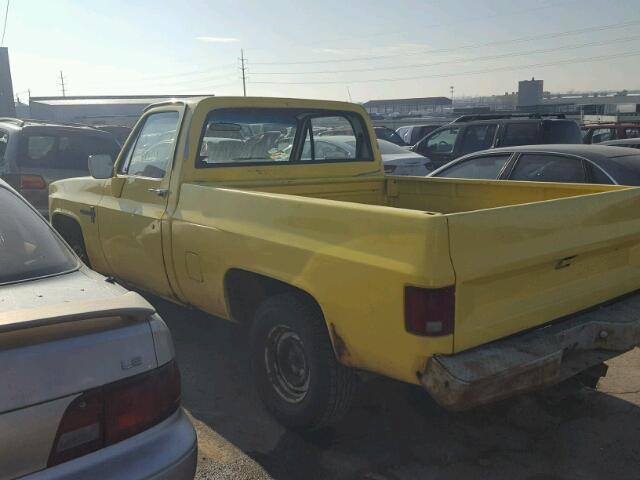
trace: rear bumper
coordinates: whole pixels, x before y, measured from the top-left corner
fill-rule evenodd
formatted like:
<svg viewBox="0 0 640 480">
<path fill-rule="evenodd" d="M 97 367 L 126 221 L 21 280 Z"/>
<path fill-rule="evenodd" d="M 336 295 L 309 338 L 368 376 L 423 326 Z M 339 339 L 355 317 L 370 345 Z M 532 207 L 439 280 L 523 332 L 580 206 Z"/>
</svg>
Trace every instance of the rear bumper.
<svg viewBox="0 0 640 480">
<path fill-rule="evenodd" d="M 591 367 L 640 345 L 640 294 L 637 293 L 599 308 L 572 316 L 558 323 L 537 329 L 527 333 L 495 342 L 453 355 L 436 355 L 430 359 L 420 381 L 424 387 L 440 405 L 450 410 L 464 410 L 556 383 Z"/>
<path fill-rule="evenodd" d="M 175 414 L 163 422 L 142 433 L 123 441 L 79 458 L 22 478 L 26 480 L 114 480 L 118 479 L 137 480 L 147 479 L 162 480 L 192 480 L 195 473 L 197 457 L 197 443 L 195 430 L 181 408 Z"/>
</svg>

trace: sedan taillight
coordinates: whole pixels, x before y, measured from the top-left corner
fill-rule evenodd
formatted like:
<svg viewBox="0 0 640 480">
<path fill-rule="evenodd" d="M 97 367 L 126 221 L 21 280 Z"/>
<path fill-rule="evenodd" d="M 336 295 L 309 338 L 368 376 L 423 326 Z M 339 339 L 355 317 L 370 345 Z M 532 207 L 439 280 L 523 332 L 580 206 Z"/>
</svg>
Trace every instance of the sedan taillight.
<svg viewBox="0 0 640 480">
<path fill-rule="evenodd" d="M 20 175 L 20 190 L 43 190 L 47 188 L 47 184 L 45 180 L 42 176 L 38 175 Z"/>
<path fill-rule="evenodd" d="M 68 406 L 59 425 L 48 463 L 49 467 L 62 463 L 131 437 L 161 422 L 178 409 L 181 399 L 180 375 L 176 362 L 172 361 L 160 368 L 83 393 Z"/>
</svg>

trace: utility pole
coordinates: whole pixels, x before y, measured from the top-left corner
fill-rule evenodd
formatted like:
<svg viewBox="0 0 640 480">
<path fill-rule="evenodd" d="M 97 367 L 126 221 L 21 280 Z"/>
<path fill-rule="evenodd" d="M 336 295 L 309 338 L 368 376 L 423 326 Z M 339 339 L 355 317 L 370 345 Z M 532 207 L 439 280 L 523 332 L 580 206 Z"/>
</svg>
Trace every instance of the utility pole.
<svg viewBox="0 0 640 480">
<path fill-rule="evenodd" d="M 240 59 L 241 65 L 242 78 L 243 86 L 243 95 L 246 96 L 246 70 L 245 61 L 247 60 L 244 56 L 243 49 L 241 49 L 241 55 Z"/>
<path fill-rule="evenodd" d="M 453 106 L 454 96 L 455 89 L 454 86 L 450 86 L 450 95 L 452 103 L 452 107 Z"/>
<path fill-rule="evenodd" d="M 60 84 L 62 92 L 62 96 L 65 97 L 66 97 L 65 80 L 64 76 L 62 71 L 60 71 Z"/>
</svg>

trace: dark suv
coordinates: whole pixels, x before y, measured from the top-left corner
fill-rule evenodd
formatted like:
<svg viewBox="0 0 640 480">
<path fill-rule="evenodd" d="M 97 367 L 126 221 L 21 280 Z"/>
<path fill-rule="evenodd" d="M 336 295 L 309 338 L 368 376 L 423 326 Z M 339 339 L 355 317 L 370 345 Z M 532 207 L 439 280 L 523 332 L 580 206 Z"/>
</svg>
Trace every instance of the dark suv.
<svg viewBox="0 0 640 480">
<path fill-rule="evenodd" d="M 412 150 L 431 159 L 431 168 L 437 168 L 461 156 L 478 151 L 492 148 L 536 144 L 582 144 L 582 138 L 579 126 L 575 121 L 565 119 L 562 115 L 547 116 L 535 115 L 467 115 L 460 117 L 449 124 L 435 130 L 426 136 L 414 146 Z"/>
<path fill-rule="evenodd" d="M 48 217 L 48 184 L 56 180 L 89 175 L 88 168 L 88 156 L 96 154 L 108 154 L 115 158 L 121 148 L 111 133 L 87 126 L 58 124 L 32 120 L 21 120 L 13 118 L 0 118 L 0 177 L 21 193 L 43 216 Z"/>
</svg>

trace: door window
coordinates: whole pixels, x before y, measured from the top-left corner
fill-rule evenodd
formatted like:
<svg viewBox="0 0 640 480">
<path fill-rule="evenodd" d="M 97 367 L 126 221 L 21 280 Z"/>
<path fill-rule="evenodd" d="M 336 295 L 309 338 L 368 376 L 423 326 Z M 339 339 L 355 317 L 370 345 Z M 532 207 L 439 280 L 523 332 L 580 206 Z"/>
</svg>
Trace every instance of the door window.
<svg viewBox="0 0 640 480">
<path fill-rule="evenodd" d="M 154 178 L 163 178 L 171 162 L 173 155 L 177 133 L 179 116 L 179 112 L 160 112 L 148 116 L 136 140 L 134 147 L 130 152 L 120 172 L 135 176 Z"/>
<path fill-rule="evenodd" d="M 496 128 L 496 124 L 484 124 L 480 125 L 472 125 L 466 128 L 462 136 L 461 155 L 491 148 Z"/>
<path fill-rule="evenodd" d="M 638 127 L 628 127 L 624 129 L 625 134 L 625 138 L 636 138 L 640 137 L 640 126 Z"/>
<path fill-rule="evenodd" d="M 514 146 L 535 144 L 539 143 L 539 122 L 529 122 L 527 123 L 507 123 L 505 127 L 505 133 L 500 146 Z"/>
<path fill-rule="evenodd" d="M 582 160 L 557 155 L 535 154 L 523 154 L 519 158 L 513 171 L 510 177 L 510 180 L 548 182 L 573 183 L 581 183 L 586 181 L 585 172 Z"/>
<path fill-rule="evenodd" d="M 615 139 L 615 134 L 614 129 L 610 128 L 597 128 L 593 130 L 591 143 L 599 143 Z"/>
<path fill-rule="evenodd" d="M 459 126 L 454 128 L 449 128 L 439 131 L 429 138 L 425 140 L 423 148 L 426 154 L 431 153 L 447 154 L 452 153 L 455 146 L 456 140 L 460 131 Z"/>
<path fill-rule="evenodd" d="M 510 154 L 504 154 L 502 155 L 490 155 L 472 158 L 455 164 L 436 175 L 437 177 L 450 178 L 485 179 L 497 179 L 506 162 L 510 159 Z"/>
</svg>

